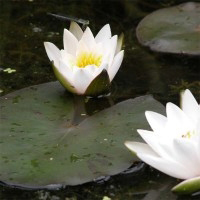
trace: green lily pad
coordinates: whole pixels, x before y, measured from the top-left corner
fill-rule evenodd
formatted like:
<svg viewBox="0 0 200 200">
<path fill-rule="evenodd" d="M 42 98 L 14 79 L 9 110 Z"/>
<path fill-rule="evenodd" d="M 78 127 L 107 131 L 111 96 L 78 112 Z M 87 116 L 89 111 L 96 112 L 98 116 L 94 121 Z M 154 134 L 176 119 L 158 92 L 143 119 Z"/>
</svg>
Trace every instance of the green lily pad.
<svg viewBox="0 0 200 200">
<path fill-rule="evenodd" d="M 200 191 L 200 177 L 194 177 L 196 178 L 189 179 L 184 181 L 180 183 L 174 187 L 173 186 L 172 191 L 178 194 L 191 194 L 195 192 Z"/>
<path fill-rule="evenodd" d="M 140 43 L 145 46 L 149 46 L 152 50 L 160 52 L 177 53 L 187 54 L 198 55 L 200 54 L 200 42 L 199 44 L 200 36 L 200 3 L 189 2 L 183 4 L 172 7 L 161 9 L 154 12 L 144 18 L 139 24 L 136 31 L 137 37 Z"/>
<path fill-rule="evenodd" d="M 136 160 L 125 146 L 123 141 L 130 140 L 141 140 L 136 131 L 137 128 L 141 128 L 148 129 L 149 127 L 144 115 L 145 110 L 152 110 L 160 113 L 164 113 L 164 107 L 150 96 L 144 96 L 124 101 L 93 115 L 84 120 L 78 126 L 71 126 L 71 120 L 74 113 L 73 96 L 69 95 L 57 81 L 23 89 L 4 96 L 0 100 L 1 111 L 0 120 L 0 181 L 10 185 L 32 188 L 54 188 L 66 185 L 75 185 L 80 184 L 94 180 L 99 177 L 117 174 L 123 171 L 132 165 L 133 161 Z"/>
</svg>

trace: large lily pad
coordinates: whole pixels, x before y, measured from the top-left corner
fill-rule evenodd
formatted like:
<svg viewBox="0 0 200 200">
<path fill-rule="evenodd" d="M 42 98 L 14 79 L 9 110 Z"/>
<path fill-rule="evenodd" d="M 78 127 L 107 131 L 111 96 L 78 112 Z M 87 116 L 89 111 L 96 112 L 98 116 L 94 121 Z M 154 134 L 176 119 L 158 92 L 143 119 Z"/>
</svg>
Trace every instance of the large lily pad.
<svg viewBox="0 0 200 200">
<path fill-rule="evenodd" d="M 1 109 L 0 122 L 0 180 L 7 184 L 32 188 L 41 188 L 59 187 L 65 185 L 72 185 L 81 184 L 95 179 L 102 176 L 113 175 L 118 173 L 126 169 L 132 165 L 134 157 L 124 145 L 124 141 L 129 140 L 141 140 L 136 131 L 137 128 L 149 128 L 144 115 L 145 110 L 153 110 L 160 113 L 164 112 L 164 107 L 150 96 L 145 96 L 132 99 L 119 103 L 92 116 L 86 119 L 76 126 L 72 126 L 70 122 L 74 111 L 73 100 L 58 82 L 53 82 L 23 89 L 4 96 L 0 100 Z"/>
<path fill-rule="evenodd" d="M 190 3 L 185 3 L 177 6 L 161 9 L 154 12 L 144 18 L 139 24 L 136 31 L 137 33 L 137 37 L 140 43 L 146 46 L 149 46 L 152 50 L 161 52 L 176 53 L 199 55 L 200 53 L 200 3 L 188 2 Z"/>
</svg>

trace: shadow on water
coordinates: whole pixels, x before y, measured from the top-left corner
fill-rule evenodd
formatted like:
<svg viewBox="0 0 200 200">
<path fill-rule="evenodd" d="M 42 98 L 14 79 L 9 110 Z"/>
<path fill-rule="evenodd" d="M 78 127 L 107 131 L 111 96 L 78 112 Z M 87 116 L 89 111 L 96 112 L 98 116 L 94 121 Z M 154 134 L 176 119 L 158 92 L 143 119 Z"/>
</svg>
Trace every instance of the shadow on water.
<svg viewBox="0 0 200 200">
<path fill-rule="evenodd" d="M 96 33 L 104 24 L 109 23 L 111 26 L 113 34 L 118 34 L 123 31 L 125 35 L 125 57 L 122 65 L 112 85 L 112 94 L 116 102 L 126 99 L 146 94 L 152 94 L 163 103 L 170 101 L 178 103 L 179 96 L 177 95 L 179 91 L 185 88 L 190 88 L 196 97 L 200 100 L 200 71 L 199 66 L 200 62 L 200 58 L 190 56 L 155 53 L 140 45 L 137 41 L 135 33 L 135 29 L 140 20 L 149 13 L 157 9 L 185 2 L 185 0 L 114 0 L 107 1 L 99 0 L 84 0 L 80 1 L 76 0 L 6 0 L 0 0 L 0 49 L 1 53 L 0 58 L 0 94 L 4 95 L 12 91 L 29 86 L 55 80 L 53 72 L 45 52 L 43 44 L 44 41 L 50 41 L 62 48 L 62 39 L 63 29 L 69 26 L 69 21 L 60 20 L 46 13 L 51 13 L 62 14 L 75 17 L 79 19 L 89 20 L 91 29 Z M 109 196 L 113 200 L 132 199 L 144 200 L 173 199 L 180 200 L 199 199 L 199 196 L 187 197 L 178 197 L 169 192 L 170 190 L 177 181 L 157 172 L 157 171 L 147 167 L 142 174 L 137 174 L 133 176 L 131 174 L 115 176 L 106 181 L 86 184 L 74 187 L 67 187 L 58 191 L 49 191 L 45 190 L 29 191 L 1 186 L 0 200 L 16 200 L 20 199 L 37 200 L 79 200 L 86 199 L 91 200 L 95 199 L 100 200 L 105 196 Z M 17 71 L 12 73 L 2 71 L 8 68 L 14 69 Z M 91 100 L 91 105 L 95 104 L 95 100 Z M 169 188 L 166 193 L 165 187 Z"/>
</svg>

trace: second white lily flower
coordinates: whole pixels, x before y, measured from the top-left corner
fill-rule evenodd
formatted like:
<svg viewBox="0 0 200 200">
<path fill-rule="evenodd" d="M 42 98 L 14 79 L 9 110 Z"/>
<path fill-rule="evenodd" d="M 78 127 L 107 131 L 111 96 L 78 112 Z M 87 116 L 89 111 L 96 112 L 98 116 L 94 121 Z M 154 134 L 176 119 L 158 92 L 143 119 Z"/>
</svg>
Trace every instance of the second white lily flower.
<svg viewBox="0 0 200 200">
<path fill-rule="evenodd" d="M 173 177 L 183 179 L 190 179 L 196 177 L 200 177 L 200 106 L 195 99 L 192 94 L 189 90 L 185 90 L 182 94 L 181 103 L 182 109 L 171 103 L 167 103 L 166 110 L 167 117 L 164 116 L 157 113 L 148 111 L 145 113 L 148 121 L 153 131 L 142 130 L 138 130 L 139 134 L 144 140 L 148 144 L 136 142 L 126 142 L 125 145 L 139 157 L 143 161 L 162 172 L 167 174 Z"/>
<path fill-rule="evenodd" d="M 93 34 L 88 26 L 84 32 L 76 22 L 72 22 L 69 30 L 65 29 L 63 39 L 64 45 L 64 49 L 60 50 L 52 43 L 48 42 L 44 42 L 45 47 L 47 54 L 49 58 L 53 63 L 54 70 L 55 74 L 62 85 L 72 93 L 76 93 L 81 95 L 86 94 L 86 90 L 94 79 L 104 71 L 106 71 L 109 77 L 109 82 L 111 82 L 119 69 L 123 59 L 124 53 L 123 49 L 121 52 L 122 38 L 118 39 L 118 35 L 112 36 L 109 24 L 105 25 L 94 38 Z"/>
</svg>

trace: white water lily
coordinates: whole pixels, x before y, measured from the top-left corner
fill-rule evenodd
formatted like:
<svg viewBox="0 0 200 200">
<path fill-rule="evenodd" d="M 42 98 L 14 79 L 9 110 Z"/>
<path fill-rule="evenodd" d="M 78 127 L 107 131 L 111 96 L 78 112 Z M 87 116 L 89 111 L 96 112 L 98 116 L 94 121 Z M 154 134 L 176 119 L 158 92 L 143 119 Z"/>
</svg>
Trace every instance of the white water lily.
<svg viewBox="0 0 200 200">
<path fill-rule="evenodd" d="M 118 38 L 117 35 L 112 36 L 109 24 L 105 25 L 98 33 L 95 38 L 89 27 L 83 32 L 79 25 L 72 21 L 69 30 L 64 29 L 63 43 L 64 41 L 64 49 L 60 50 L 52 43 L 48 42 L 44 42 L 45 48 L 50 61 L 52 61 L 54 70 L 56 76 L 63 86 L 71 92 L 83 95 L 86 91 L 91 82 L 103 71 L 107 71 L 109 78 L 109 83 L 112 81 L 116 74 L 119 69 L 123 59 L 124 53 L 123 49 L 121 52 L 122 41 L 123 37 Z"/>
<path fill-rule="evenodd" d="M 154 112 L 146 111 L 146 117 L 153 131 L 141 130 L 137 131 L 147 144 L 143 143 L 135 142 L 126 142 L 125 145 L 139 157 L 143 161 L 160 171 L 169 175 L 176 178 L 184 179 L 188 179 L 200 176 L 200 106 L 195 99 L 190 91 L 187 88 L 181 95 L 181 109 L 175 105 L 171 103 L 167 103 L 166 107 L 166 111 L 167 117 L 160 114 Z"/>
</svg>

